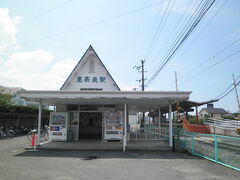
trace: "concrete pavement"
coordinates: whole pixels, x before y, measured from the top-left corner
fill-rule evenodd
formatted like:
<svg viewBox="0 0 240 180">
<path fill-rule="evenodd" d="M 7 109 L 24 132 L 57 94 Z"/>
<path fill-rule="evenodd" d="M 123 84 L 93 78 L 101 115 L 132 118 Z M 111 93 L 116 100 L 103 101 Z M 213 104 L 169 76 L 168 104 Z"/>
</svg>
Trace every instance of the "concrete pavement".
<svg viewBox="0 0 240 180">
<path fill-rule="evenodd" d="M 86 180 L 95 179 L 101 180 L 102 179 L 120 179 L 140 179 L 144 180 L 163 179 L 179 179 L 183 180 L 202 179 L 209 179 L 238 180 L 240 176 L 240 172 L 231 169 L 201 158 L 192 155 L 188 153 L 161 151 L 140 151 L 132 150 L 124 153 L 117 150 L 114 151 L 110 150 L 41 150 L 37 152 L 26 151 L 24 148 L 29 144 L 27 137 L 16 137 L 18 138 L 0 140 L 0 180 L 17 179 L 19 180 L 32 179 L 36 180 L 45 179 L 55 180 L 60 179 L 82 179 Z"/>
</svg>

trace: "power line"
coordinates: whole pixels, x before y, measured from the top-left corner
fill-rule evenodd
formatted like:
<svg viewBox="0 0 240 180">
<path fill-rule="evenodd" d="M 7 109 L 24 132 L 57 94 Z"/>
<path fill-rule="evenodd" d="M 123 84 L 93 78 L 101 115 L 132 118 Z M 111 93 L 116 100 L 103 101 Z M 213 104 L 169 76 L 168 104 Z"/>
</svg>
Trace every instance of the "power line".
<svg viewBox="0 0 240 180">
<path fill-rule="evenodd" d="M 174 54 L 178 48 L 179 48 L 181 44 L 179 44 L 179 40 L 180 42 L 182 37 L 183 38 L 184 37 L 184 33 L 186 33 L 187 29 L 191 24 L 194 19 L 194 14 L 196 18 L 197 17 L 197 13 L 199 13 L 198 8 L 199 10 L 203 1 L 202 2 L 201 1 L 191 17 L 190 18 L 185 26 L 181 32 L 178 36 L 178 37 L 174 42 L 172 45 L 172 46 L 165 55 L 165 57 L 168 59 L 161 61 L 163 62 L 156 67 L 158 67 L 155 71 L 151 77 L 148 81 L 147 83 L 150 84 L 153 80 L 154 79 L 155 79 L 158 74 L 167 63 Z M 177 48 L 177 49 L 175 48 L 176 46 Z M 170 57 L 168 56 L 169 54 L 170 56 Z"/>
<path fill-rule="evenodd" d="M 233 56 L 239 53 L 240 53 L 240 50 L 238 50 L 228 56 L 224 58 L 219 61 L 208 67 L 196 74 L 184 81 L 179 84 L 182 84 L 191 80 L 196 77 L 200 75 L 204 72 L 205 72 L 210 69 L 219 64 L 227 60 Z"/>
<path fill-rule="evenodd" d="M 189 45 L 185 49 L 181 54 L 178 59 L 180 59 L 183 55 L 184 54 L 191 48 L 189 47 L 192 47 L 195 42 L 197 42 L 198 39 L 201 35 L 206 29 L 213 20 L 219 13 L 221 10 L 225 5 L 227 1 L 228 0 L 225 0 L 213 15 L 209 20 L 207 23 L 197 35 Z"/>
<path fill-rule="evenodd" d="M 17 26 L 20 26 L 24 24 L 28 23 L 34 20 L 47 14 L 63 6 L 64 6 L 72 1 L 73 0 L 70 0 L 66 1 L 52 8 L 47 10 L 40 14 L 32 17 L 24 21 Z"/>
<path fill-rule="evenodd" d="M 229 86 L 222 92 L 217 96 L 213 99 L 217 99 L 222 96 L 229 91 L 229 88 L 230 90 L 233 85 L 231 82 L 230 86 Z M 239 80 L 240 76 L 240 74 L 236 80 L 237 82 Z"/>
<path fill-rule="evenodd" d="M 159 10 L 159 11 L 158 15 L 156 19 L 153 27 L 148 40 L 146 44 L 147 44 L 146 47 L 146 48 L 143 53 L 142 58 L 143 60 L 144 58 L 144 57 L 148 49 L 147 48 L 150 44 L 151 43 L 151 39 L 152 39 L 154 35 L 154 31 L 157 27 L 158 25 L 158 21 L 160 17 L 162 9 L 163 9 L 163 5 L 162 5 Z"/>
<path fill-rule="evenodd" d="M 203 65 L 207 63 L 211 60 L 213 59 L 218 55 L 222 53 L 228 49 L 239 41 L 240 41 L 240 38 L 236 40 L 227 46 L 220 50 L 211 57 L 209 58 L 205 61 L 191 70 L 192 71 L 198 69 L 198 68 L 203 66 Z M 189 74 L 191 72 L 188 72 L 183 75 L 181 76 L 183 77 Z"/>
<path fill-rule="evenodd" d="M 143 59 L 147 60 L 146 59 L 146 57 L 149 52 L 149 50 L 150 50 L 157 35 L 162 24 L 163 20 L 164 19 L 169 6 L 171 1 L 168 1 L 168 3 L 164 11 L 162 18 L 161 17 L 159 24 L 158 22 L 157 28 L 151 40 L 151 36 L 150 35 L 149 44 L 148 42 L 149 46 L 146 47 L 145 52 L 142 58 Z M 162 9 L 163 8 L 159 9 L 162 10 Z M 160 15 L 160 12 L 159 13 Z"/>
<path fill-rule="evenodd" d="M 148 85 L 156 78 L 159 73 L 173 57 L 177 51 L 189 36 L 197 26 L 209 10 L 215 1 L 216 0 L 206 0 L 205 2 L 201 1 L 201 2 L 198 6 L 198 7 L 195 11 L 182 31 L 177 38 L 172 46 L 166 54 L 162 64 L 159 65 L 158 68 L 150 78 L 147 82 L 147 86 Z"/>
<path fill-rule="evenodd" d="M 204 65 L 210 62 L 211 60 L 217 58 L 215 57 L 221 54 L 231 47 L 235 44 L 240 41 L 240 38 L 239 38 L 235 40 L 229 44 L 225 47 L 216 52 L 214 55 L 209 58 L 208 57 L 205 61 L 198 65 L 193 68 L 189 71 L 180 76 L 179 79 L 181 79 L 188 75 L 192 72 L 194 72 Z M 172 85 L 175 83 L 173 82 L 168 85 Z"/>
<path fill-rule="evenodd" d="M 236 87 L 240 84 L 240 80 L 238 83 L 236 83 L 235 87 L 234 87 L 225 94 L 218 98 L 218 100 L 219 100 L 225 97 L 232 92 L 235 88 Z"/>
<path fill-rule="evenodd" d="M 130 11 L 123 13 L 119 15 L 104 19 L 97 21 L 93 23 L 91 23 L 78 27 L 74 28 L 64 31 L 53 34 L 37 39 L 29 41 L 22 42 L 21 44 L 25 44 L 37 42 L 48 39 L 63 35 L 76 31 L 77 31 L 94 26 L 100 24 L 106 23 L 107 22 L 112 21 L 119 18 L 126 16 L 130 14 L 133 14 L 140 11 L 150 8 L 162 3 L 162 1 L 146 6 Z"/>
<path fill-rule="evenodd" d="M 178 34 L 182 27 L 185 23 L 187 19 L 187 17 L 185 14 L 186 14 L 190 13 L 191 7 L 190 9 L 190 5 L 193 1 L 194 2 L 193 7 L 196 5 L 197 1 L 188 0 L 190 1 L 187 4 L 186 8 L 184 10 L 184 14 L 182 14 L 178 20 L 177 19 L 177 24 L 174 26 L 173 31 L 170 32 L 169 38 L 167 38 L 167 39 L 171 38 L 172 39 L 171 37 L 175 37 L 172 35 L 175 34 L 175 31 L 178 30 L 176 33 L 177 34 Z M 165 45 L 161 48 L 161 46 L 159 49 L 163 49 L 164 47 L 164 50 L 159 53 L 158 56 L 164 51 L 164 52 L 167 51 L 167 47 L 166 45 L 169 40 L 166 40 L 168 41 L 164 41 L 166 42 L 162 44 Z M 156 66 L 150 70 L 150 72 L 154 72 L 158 67 L 159 66 Z M 183 22 L 178 29 L 177 29 L 178 25 L 182 22 Z M 185 19 L 184 16 L 185 16 L 186 16 Z M 183 17 L 184 19 L 183 21 Z"/>
<path fill-rule="evenodd" d="M 186 29 L 189 25 L 193 19 L 195 14 L 196 17 L 197 10 L 198 10 L 200 6 L 203 1 L 201 1 L 197 6 L 193 13 L 190 17 L 186 23 L 181 30 L 181 27 L 177 32 L 177 36 L 176 38 L 170 46 L 170 49 L 166 49 L 165 51 L 165 55 L 163 56 L 167 56 L 168 54 L 171 50 L 176 44 L 179 40 L 179 38 L 181 38 L 183 33 L 184 33 Z M 152 77 L 156 78 L 154 77 L 155 75 L 155 74 L 159 68 L 160 67 L 164 64 L 164 59 L 162 62 L 158 63 L 158 64 L 154 69 L 154 71 L 151 77 Z"/>
<path fill-rule="evenodd" d="M 165 13 L 164 11 L 164 15 L 160 22 L 160 23 L 154 37 L 152 40 L 151 44 L 147 52 L 145 57 L 144 58 L 146 61 L 149 58 L 153 50 L 157 43 L 157 41 L 159 38 L 163 30 L 163 28 L 165 25 L 168 18 L 173 7 L 175 3 L 175 0 L 173 0 L 173 3 L 171 5 L 169 10 L 168 11 L 169 6 L 172 1 L 169 1 L 169 3 L 167 7 Z"/>
</svg>

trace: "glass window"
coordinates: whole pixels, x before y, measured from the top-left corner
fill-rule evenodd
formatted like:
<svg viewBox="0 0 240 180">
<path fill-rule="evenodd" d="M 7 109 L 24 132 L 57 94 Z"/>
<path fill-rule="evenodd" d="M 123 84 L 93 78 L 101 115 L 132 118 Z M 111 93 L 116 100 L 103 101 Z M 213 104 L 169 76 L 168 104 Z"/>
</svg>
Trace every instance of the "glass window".
<svg viewBox="0 0 240 180">
<path fill-rule="evenodd" d="M 68 104 L 67 106 L 67 110 L 70 111 L 78 111 L 78 105 L 72 104 Z"/>
</svg>

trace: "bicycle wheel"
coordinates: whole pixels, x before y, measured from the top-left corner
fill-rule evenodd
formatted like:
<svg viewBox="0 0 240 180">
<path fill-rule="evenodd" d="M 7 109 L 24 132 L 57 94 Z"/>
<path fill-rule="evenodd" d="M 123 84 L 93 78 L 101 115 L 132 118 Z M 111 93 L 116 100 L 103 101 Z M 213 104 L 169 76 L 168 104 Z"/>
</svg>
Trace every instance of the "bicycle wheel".
<svg viewBox="0 0 240 180">
<path fill-rule="evenodd" d="M 48 132 L 45 132 L 43 135 L 44 140 L 47 141 L 49 140 L 49 136 Z"/>
<path fill-rule="evenodd" d="M 31 143 L 33 138 L 34 133 L 30 132 L 28 134 L 28 139 Z"/>
</svg>

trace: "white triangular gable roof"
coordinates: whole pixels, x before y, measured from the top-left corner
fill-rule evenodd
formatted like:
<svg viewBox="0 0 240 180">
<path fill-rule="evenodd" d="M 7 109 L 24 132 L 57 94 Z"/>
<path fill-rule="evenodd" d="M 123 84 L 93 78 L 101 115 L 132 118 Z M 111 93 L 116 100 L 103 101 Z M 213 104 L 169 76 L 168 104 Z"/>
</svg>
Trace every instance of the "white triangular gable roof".
<svg viewBox="0 0 240 180">
<path fill-rule="evenodd" d="M 93 90 L 114 91 L 120 91 L 120 89 L 108 71 L 104 65 L 91 45 L 89 47 L 82 57 L 69 76 L 63 85 L 60 89 L 61 90 L 68 90 L 72 91 L 85 90 Z"/>
</svg>

